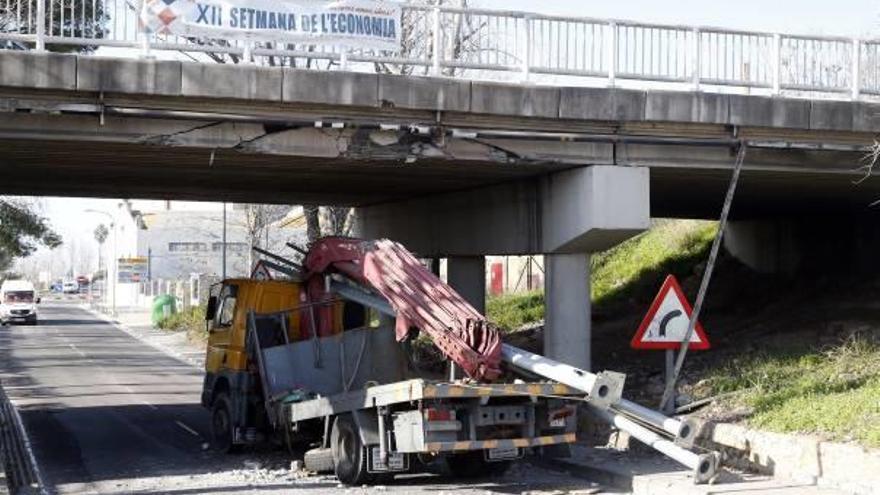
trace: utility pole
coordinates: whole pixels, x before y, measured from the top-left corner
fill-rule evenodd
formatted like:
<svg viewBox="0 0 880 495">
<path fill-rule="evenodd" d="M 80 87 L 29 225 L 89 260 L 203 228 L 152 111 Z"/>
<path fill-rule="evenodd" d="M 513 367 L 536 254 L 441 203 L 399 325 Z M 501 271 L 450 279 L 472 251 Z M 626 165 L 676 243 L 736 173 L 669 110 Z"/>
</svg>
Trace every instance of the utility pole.
<svg viewBox="0 0 880 495">
<path fill-rule="evenodd" d="M 90 213 L 96 213 L 106 216 L 110 221 L 110 228 L 112 231 L 112 249 L 113 257 L 108 256 L 107 270 L 108 272 L 104 283 L 111 283 L 111 299 L 112 315 L 116 316 L 116 283 L 118 264 L 118 259 L 116 226 L 115 217 L 110 213 L 102 210 L 90 209 L 86 209 L 85 212 Z M 111 267 L 113 268 L 111 277 L 109 272 Z"/>
<path fill-rule="evenodd" d="M 223 201 L 222 228 L 222 279 L 226 280 L 227 276 L 226 270 L 227 266 L 227 219 L 226 210 L 227 204 Z"/>
</svg>

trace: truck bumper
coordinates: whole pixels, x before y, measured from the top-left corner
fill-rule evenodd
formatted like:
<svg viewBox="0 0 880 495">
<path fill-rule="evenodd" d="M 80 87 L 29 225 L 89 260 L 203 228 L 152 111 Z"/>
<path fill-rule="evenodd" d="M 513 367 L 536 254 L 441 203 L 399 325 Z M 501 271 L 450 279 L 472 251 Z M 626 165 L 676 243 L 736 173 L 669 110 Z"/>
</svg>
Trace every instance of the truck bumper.
<svg viewBox="0 0 880 495">
<path fill-rule="evenodd" d="M 526 448 L 553 445 L 567 443 L 574 443 L 576 440 L 576 433 L 565 433 L 565 434 L 525 438 L 473 441 L 435 442 L 430 442 L 425 445 L 427 451 L 432 453 L 451 452 L 459 452 L 472 450 L 493 449 L 503 449 Z"/>
</svg>

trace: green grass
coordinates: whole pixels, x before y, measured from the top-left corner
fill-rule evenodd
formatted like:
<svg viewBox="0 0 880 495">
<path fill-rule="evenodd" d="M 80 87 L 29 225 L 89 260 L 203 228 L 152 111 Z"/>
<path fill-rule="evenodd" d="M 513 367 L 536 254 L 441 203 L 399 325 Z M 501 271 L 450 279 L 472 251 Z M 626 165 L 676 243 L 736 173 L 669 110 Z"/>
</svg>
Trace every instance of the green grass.
<svg viewBox="0 0 880 495">
<path fill-rule="evenodd" d="M 176 331 L 186 331 L 190 340 L 203 341 L 206 339 L 205 325 L 205 306 L 197 306 L 171 315 L 159 321 L 157 326 L 161 329 Z"/>
<path fill-rule="evenodd" d="M 799 432 L 816 433 L 834 440 L 856 440 L 866 445 L 876 447 L 880 446 L 880 345 L 856 338 L 823 352 L 804 350 L 767 353 L 734 359 L 725 365 L 710 371 L 708 377 L 694 391 L 697 396 L 710 396 L 726 392 L 739 392 L 724 400 L 722 407 L 747 407 L 752 411 L 748 421 L 751 426 L 778 432 Z"/>
<path fill-rule="evenodd" d="M 595 311 L 612 311 L 633 300 L 648 302 L 658 290 L 663 279 L 669 272 L 683 277 L 692 274 L 695 266 L 707 258 L 709 248 L 717 230 L 715 222 L 682 220 L 684 221 L 659 221 L 648 231 L 602 253 L 595 254 L 591 260 L 591 284 L 592 300 Z M 544 315 L 543 292 L 537 291 L 523 294 L 513 294 L 489 298 L 487 305 L 488 318 L 504 329 L 511 330 L 542 319 Z"/>
<path fill-rule="evenodd" d="M 713 222 L 688 220 L 668 220 L 658 222 L 648 231 L 606 251 L 595 255 L 591 258 L 592 286 L 592 301 L 597 307 L 608 306 L 631 299 L 650 299 L 657 290 L 668 272 L 683 277 L 693 273 L 695 265 L 706 260 L 708 256 L 708 250 L 717 231 L 717 224 Z"/>
<path fill-rule="evenodd" d="M 490 320 L 503 329 L 510 330 L 518 328 L 528 323 L 541 320 L 544 316 L 544 300 L 542 291 L 534 291 L 521 294 L 509 294 L 488 298 L 487 303 L 487 314 Z"/>
</svg>

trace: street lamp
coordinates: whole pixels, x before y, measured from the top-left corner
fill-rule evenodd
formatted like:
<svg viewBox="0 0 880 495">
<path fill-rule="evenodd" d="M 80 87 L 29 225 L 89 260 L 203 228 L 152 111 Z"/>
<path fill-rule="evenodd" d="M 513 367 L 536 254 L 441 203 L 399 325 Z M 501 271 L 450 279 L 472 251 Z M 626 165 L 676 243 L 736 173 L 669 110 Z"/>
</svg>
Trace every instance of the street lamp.
<svg viewBox="0 0 880 495">
<path fill-rule="evenodd" d="M 116 289 L 117 263 L 115 259 L 117 254 L 117 242 L 115 218 L 111 213 L 102 210 L 90 209 L 85 209 L 84 213 L 93 213 L 106 216 L 109 220 L 109 225 L 112 231 L 112 248 L 113 258 L 107 261 L 112 261 L 113 275 L 111 279 L 108 272 L 105 280 L 111 284 L 111 299 L 112 315 L 116 316 Z M 109 262 L 105 265 L 109 268 L 111 265 Z"/>
</svg>

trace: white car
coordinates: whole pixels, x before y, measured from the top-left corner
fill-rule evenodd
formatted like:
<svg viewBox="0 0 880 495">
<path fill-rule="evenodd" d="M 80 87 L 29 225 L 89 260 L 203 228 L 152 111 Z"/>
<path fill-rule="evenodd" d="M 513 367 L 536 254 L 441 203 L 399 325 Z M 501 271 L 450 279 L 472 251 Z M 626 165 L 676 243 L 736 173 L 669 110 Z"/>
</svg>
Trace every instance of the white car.
<svg viewBox="0 0 880 495">
<path fill-rule="evenodd" d="M 0 287 L 0 322 L 5 323 L 23 323 L 36 325 L 38 321 L 38 316 L 37 305 L 41 300 L 36 294 L 36 290 L 31 282 L 24 280 L 5 280 Z"/>
<path fill-rule="evenodd" d="M 74 294 L 79 292 L 79 284 L 75 281 L 65 281 L 62 287 L 63 293 L 68 294 Z"/>
</svg>

